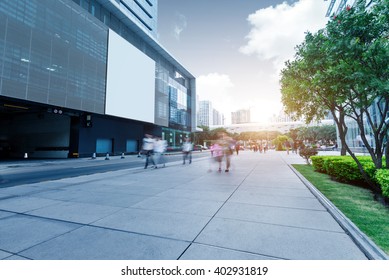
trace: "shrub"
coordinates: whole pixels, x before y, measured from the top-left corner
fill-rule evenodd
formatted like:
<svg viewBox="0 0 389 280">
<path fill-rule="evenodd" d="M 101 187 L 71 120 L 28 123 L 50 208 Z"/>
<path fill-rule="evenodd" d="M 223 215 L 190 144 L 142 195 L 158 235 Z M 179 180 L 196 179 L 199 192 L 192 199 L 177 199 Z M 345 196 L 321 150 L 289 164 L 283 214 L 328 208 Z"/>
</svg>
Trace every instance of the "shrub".
<svg viewBox="0 0 389 280">
<path fill-rule="evenodd" d="M 325 156 L 311 156 L 312 165 L 313 165 L 315 171 L 323 173 L 325 173 L 324 162 L 324 160 Z"/>
<path fill-rule="evenodd" d="M 375 176 L 376 170 L 376 168 L 373 162 L 370 159 L 370 162 L 366 161 L 364 162 L 362 161 L 361 163 L 364 169 L 368 176 L 373 182 L 377 183 Z"/>
<path fill-rule="evenodd" d="M 322 172 L 326 173 L 341 182 L 354 183 L 361 184 L 365 182 L 365 181 L 359 169 L 357 164 L 352 157 L 348 156 L 328 156 L 321 159 L 315 159 L 317 165 L 317 169 L 323 170 Z M 359 160 L 364 170 L 367 174 L 369 178 L 376 182 L 375 178 L 375 174 L 376 168 L 370 157 L 358 157 L 358 161 Z"/>
<path fill-rule="evenodd" d="M 301 149 L 300 148 L 299 155 L 305 159 L 308 164 L 310 164 L 309 161 L 310 157 L 313 156 L 317 155 L 318 152 L 316 148 L 312 147 L 305 147 Z"/>
<path fill-rule="evenodd" d="M 378 169 L 375 174 L 375 178 L 382 190 L 382 193 L 384 196 L 389 198 L 389 169 Z"/>
<path fill-rule="evenodd" d="M 342 158 L 334 159 L 336 158 L 333 158 L 325 160 L 325 164 L 326 170 L 329 175 L 333 177 L 337 180 L 341 182 L 354 182 L 363 180 L 356 163 L 352 159 L 348 158 Z"/>
<path fill-rule="evenodd" d="M 311 158 L 315 171 L 316 171 L 328 174 L 336 180 L 341 182 L 361 184 L 366 183 L 362 175 L 359 170 L 358 166 L 354 160 L 351 156 L 312 156 Z M 359 156 L 357 157 L 368 176 L 373 182 L 378 183 L 376 173 L 376 169 L 374 164 L 370 156 Z M 385 158 L 383 158 L 383 166 L 385 169 Z"/>
<path fill-rule="evenodd" d="M 323 173 L 327 173 L 326 170 L 325 161 L 327 160 L 336 159 L 334 160 L 341 158 L 340 156 L 312 156 L 311 158 L 313 167 L 316 169 L 314 170 Z"/>
</svg>

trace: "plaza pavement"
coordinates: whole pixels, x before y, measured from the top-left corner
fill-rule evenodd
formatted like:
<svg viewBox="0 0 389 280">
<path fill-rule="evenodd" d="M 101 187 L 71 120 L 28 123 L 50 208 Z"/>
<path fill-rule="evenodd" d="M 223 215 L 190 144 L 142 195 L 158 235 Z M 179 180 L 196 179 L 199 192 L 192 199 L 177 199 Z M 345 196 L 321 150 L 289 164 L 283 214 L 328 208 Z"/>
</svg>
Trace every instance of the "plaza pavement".
<svg viewBox="0 0 389 280">
<path fill-rule="evenodd" d="M 292 170 L 289 163 L 303 163 L 303 159 L 294 154 L 271 151 L 265 154 L 244 151 L 232 157 L 232 167 L 230 173 L 218 172 L 209 159 L 194 160 L 192 164 L 170 163 L 164 168 L 152 169 L 135 168 L 0 189 L 0 259 L 79 260 L 153 259 L 160 260 L 274 260 L 281 259 L 308 260 L 379 259 L 382 252 L 330 205 Z"/>
</svg>

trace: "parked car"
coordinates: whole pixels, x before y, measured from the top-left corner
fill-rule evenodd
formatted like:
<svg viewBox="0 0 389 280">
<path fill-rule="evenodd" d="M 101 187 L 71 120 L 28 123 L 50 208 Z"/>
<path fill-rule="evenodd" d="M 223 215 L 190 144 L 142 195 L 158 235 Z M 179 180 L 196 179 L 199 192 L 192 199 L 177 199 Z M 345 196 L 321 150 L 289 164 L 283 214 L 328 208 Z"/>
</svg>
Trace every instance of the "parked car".
<svg viewBox="0 0 389 280">
<path fill-rule="evenodd" d="M 200 151 L 208 149 L 202 145 L 194 145 L 194 146 L 193 150 L 196 151 Z"/>
<path fill-rule="evenodd" d="M 319 147 L 318 150 L 321 151 L 332 151 L 336 150 L 336 146 L 335 145 L 327 146 L 323 145 Z"/>
</svg>

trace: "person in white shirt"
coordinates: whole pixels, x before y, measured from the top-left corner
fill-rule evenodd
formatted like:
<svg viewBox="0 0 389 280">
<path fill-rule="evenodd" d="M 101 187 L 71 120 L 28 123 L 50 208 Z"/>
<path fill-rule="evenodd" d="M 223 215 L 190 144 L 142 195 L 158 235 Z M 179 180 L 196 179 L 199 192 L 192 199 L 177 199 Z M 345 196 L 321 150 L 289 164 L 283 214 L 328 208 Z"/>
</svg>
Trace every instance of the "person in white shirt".
<svg viewBox="0 0 389 280">
<path fill-rule="evenodd" d="M 160 164 L 163 164 L 163 167 L 165 167 L 165 159 L 163 155 L 163 154 L 166 150 L 167 146 L 167 141 L 162 139 L 158 137 L 155 139 L 154 146 L 154 161 L 157 167 L 159 163 Z"/>
<path fill-rule="evenodd" d="M 142 149 L 145 156 L 146 157 L 145 166 L 144 168 L 147 169 L 150 159 L 152 164 L 153 164 L 154 168 L 158 168 L 157 167 L 153 158 L 154 143 L 155 141 L 152 136 L 153 135 L 147 134 L 146 134 L 144 139 L 143 140 L 143 144 Z"/>
<path fill-rule="evenodd" d="M 191 164 L 192 160 L 192 155 L 193 145 L 190 141 L 190 138 L 185 138 L 185 143 L 184 141 L 182 149 L 183 153 L 183 165 L 185 165 L 186 161 L 186 159 L 189 159 L 189 164 Z"/>
</svg>

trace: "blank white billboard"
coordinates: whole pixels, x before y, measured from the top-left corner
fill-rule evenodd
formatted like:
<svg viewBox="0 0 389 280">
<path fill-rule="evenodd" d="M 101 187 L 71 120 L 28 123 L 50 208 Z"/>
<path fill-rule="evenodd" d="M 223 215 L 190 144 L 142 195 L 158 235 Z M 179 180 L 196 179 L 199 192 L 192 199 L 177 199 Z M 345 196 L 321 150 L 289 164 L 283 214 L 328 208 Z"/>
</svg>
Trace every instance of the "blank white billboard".
<svg viewBox="0 0 389 280">
<path fill-rule="evenodd" d="M 147 122 L 154 123 L 155 100 L 155 61 L 150 58 L 125 40 L 113 31 L 109 29 L 108 54 L 107 73 L 106 100 L 105 114 L 110 115 Z"/>
</svg>

